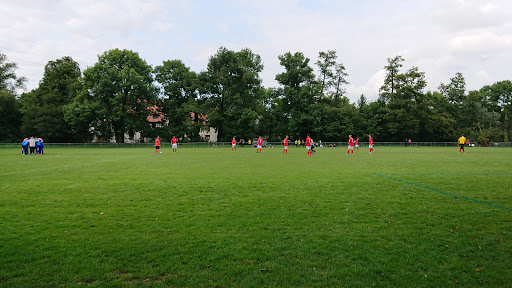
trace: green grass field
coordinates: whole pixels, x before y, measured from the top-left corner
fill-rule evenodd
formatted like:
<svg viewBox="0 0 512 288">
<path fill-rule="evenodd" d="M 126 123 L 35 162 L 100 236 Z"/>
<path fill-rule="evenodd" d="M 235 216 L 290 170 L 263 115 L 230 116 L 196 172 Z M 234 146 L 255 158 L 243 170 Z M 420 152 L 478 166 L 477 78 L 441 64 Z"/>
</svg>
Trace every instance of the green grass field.
<svg viewBox="0 0 512 288">
<path fill-rule="evenodd" d="M 512 148 L 469 148 L 467 154 L 459 154 L 457 147 L 387 148 L 376 146 L 376 153 L 369 155 L 366 147 L 347 157 L 345 148 L 324 148 L 307 158 L 305 149 L 291 148 L 288 155 L 283 155 L 280 148 L 265 148 L 262 154 L 256 154 L 255 149 L 244 148 L 232 153 L 230 148 L 184 148 L 173 154 L 168 147 L 159 155 L 150 148 L 47 148 L 44 156 L 21 156 L 17 148 L 0 148 L 0 287 L 310 287 L 511 287 L 512 276 Z"/>
</svg>

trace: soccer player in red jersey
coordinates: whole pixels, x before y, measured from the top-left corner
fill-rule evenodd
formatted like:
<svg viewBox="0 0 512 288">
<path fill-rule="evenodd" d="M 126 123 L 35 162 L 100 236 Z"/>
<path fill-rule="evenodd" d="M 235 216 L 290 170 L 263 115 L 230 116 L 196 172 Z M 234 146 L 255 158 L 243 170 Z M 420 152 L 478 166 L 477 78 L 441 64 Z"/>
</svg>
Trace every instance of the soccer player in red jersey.
<svg viewBox="0 0 512 288">
<path fill-rule="evenodd" d="M 369 136 L 369 150 L 370 150 L 369 154 L 374 152 L 373 145 L 373 139 L 370 133 Z"/>
<path fill-rule="evenodd" d="M 235 137 L 233 137 L 232 142 L 232 152 L 233 150 L 236 151 L 236 141 Z"/>
<path fill-rule="evenodd" d="M 161 152 L 159 152 L 160 146 L 160 139 L 158 135 L 157 138 L 155 140 L 155 153 L 157 153 L 157 154 Z"/>
<path fill-rule="evenodd" d="M 358 141 L 359 143 L 359 140 L 358 136 L 356 140 L 355 138 L 355 146 L 356 150 L 359 150 L 359 146 Z"/>
<path fill-rule="evenodd" d="M 177 151 L 177 143 L 178 139 L 174 136 L 173 137 L 171 140 L 172 147 L 173 153 L 176 153 Z"/>
<path fill-rule="evenodd" d="M 307 156 L 311 156 L 311 144 L 312 140 L 309 134 L 308 133 L 306 140 L 306 146 L 307 152 Z"/>
<path fill-rule="evenodd" d="M 282 153 L 284 154 L 285 152 L 287 155 L 288 147 L 288 136 L 286 136 L 283 142 L 284 144 L 284 149 Z"/>
<path fill-rule="evenodd" d="M 257 142 L 257 154 L 259 150 L 259 154 L 260 153 L 262 152 L 263 140 L 260 135 Z"/>
<path fill-rule="evenodd" d="M 349 153 L 352 149 L 352 152 L 351 152 L 353 155 L 354 142 L 354 138 L 353 140 L 352 135 L 349 135 L 348 147 L 347 154 L 345 155 L 349 155 Z"/>
</svg>

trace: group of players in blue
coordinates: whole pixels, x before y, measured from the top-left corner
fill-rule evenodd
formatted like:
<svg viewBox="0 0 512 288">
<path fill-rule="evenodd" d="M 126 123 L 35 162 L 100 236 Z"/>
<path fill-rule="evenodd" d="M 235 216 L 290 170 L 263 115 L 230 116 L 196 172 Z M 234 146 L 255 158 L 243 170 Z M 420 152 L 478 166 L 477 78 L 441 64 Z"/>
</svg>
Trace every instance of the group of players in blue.
<svg viewBox="0 0 512 288">
<path fill-rule="evenodd" d="M 21 154 L 24 155 L 40 155 L 44 154 L 44 142 L 42 138 L 34 138 L 33 136 L 29 138 L 25 138 L 22 143 L 22 150 Z"/>
</svg>

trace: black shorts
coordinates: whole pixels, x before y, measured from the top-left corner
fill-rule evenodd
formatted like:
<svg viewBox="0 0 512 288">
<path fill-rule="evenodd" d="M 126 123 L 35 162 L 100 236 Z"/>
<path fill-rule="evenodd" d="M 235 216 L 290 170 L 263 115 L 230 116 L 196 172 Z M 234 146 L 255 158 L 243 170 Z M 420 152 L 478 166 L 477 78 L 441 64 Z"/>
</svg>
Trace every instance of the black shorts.
<svg viewBox="0 0 512 288">
<path fill-rule="evenodd" d="M 155 149 L 160 149 L 160 146 L 155 146 Z"/>
<path fill-rule="evenodd" d="M 460 149 L 464 149 L 464 144 L 459 144 L 460 148 Z"/>
</svg>

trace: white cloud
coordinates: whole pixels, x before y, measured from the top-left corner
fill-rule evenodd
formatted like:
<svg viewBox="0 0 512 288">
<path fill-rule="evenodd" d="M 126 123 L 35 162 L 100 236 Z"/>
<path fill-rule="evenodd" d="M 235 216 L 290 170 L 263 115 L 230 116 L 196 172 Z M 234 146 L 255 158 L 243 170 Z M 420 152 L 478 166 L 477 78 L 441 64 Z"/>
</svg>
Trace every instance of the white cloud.
<svg viewBox="0 0 512 288">
<path fill-rule="evenodd" d="M 361 85 L 357 85 L 349 84 L 346 89 L 348 94 L 352 97 L 349 97 L 354 101 L 360 97 L 360 96 L 364 94 L 367 99 L 372 101 L 377 100 L 379 90 L 382 85 L 386 75 L 386 72 L 383 68 L 370 76 L 367 82 Z"/>
<path fill-rule="evenodd" d="M 512 33 L 508 35 L 497 35 L 489 31 L 480 31 L 474 34 L 457 36 L 450 40 L 449 44 L 449 48 L 455 53 L 477 53 L 481 54 L 483 53 L 487 54 L 492 53 L 509 51 L 512 46 Z"/>
<path fill-rule="evenodd" d="M 512 78 L 510 70 L 512 59 L 508 52 L 512 47 L 512 2 L 504 0 L 481 1 L 477 0 L 359 1 L 302 1 L 294 0 L 272 1 L 238 1 L 232 0 L 214 1 L 114 0 L 32 1 L 2 1 L 0 8 L 0 48 L 19 68 L 17 74 L 29 78 L 29 88 L 35 88 L 42 77 L 45 63 L 69 55 L 79 63 L 82 70 L 95 64 L 98 55 L 111 48 L 129 49 L 137 52 L 152 65 L 159 65 L 165 60 L 178 58 L 197 72 L 206 69 L 209 58 L 222 46 L 235 50 L 248 47 L 261 56 L 265 66 L 261 76 L 266 87 L 278 86 L 274 76 L 283 71 L 277 57 L 287 51 L 302 52 L 310 59 L 312 68 L 320 51 L 337 49 L 339 62 L 344 62 L 350 84 L 346 88 L 349 99 L 356 101 L 362 93 L 369 99 L 376 99 L 385 74 L 383 68 L 387 64 L 386 59 L 398 55 L 405 56 L 404 71 L 414 65 L 425 72 L 429 90 L 436 90 L 440 82 L 447 83 L 458 71 L 464 74 L 469 89 L 476 89 L 493 82 Z"/>
</svg>

